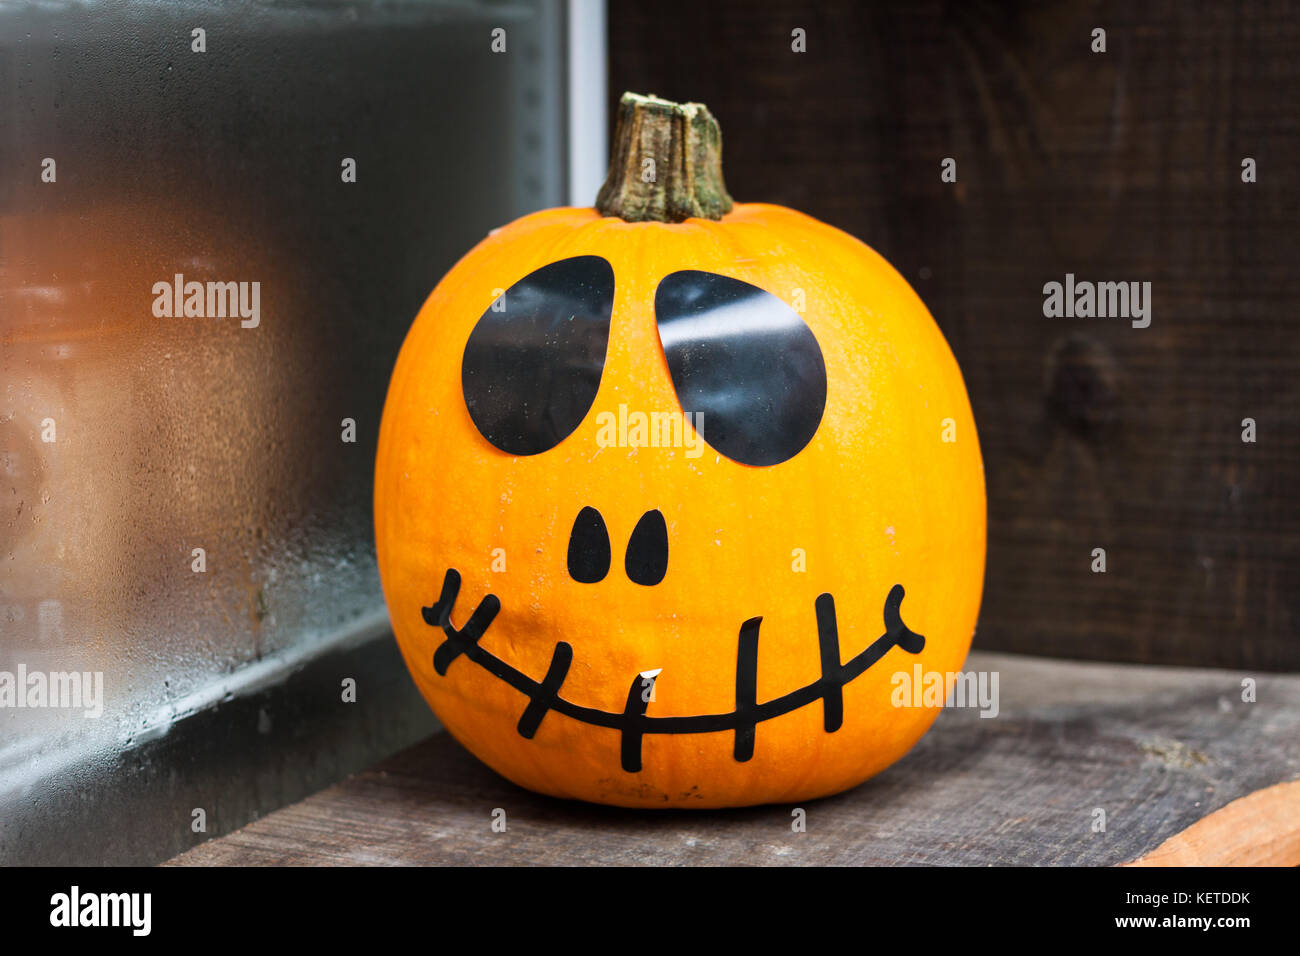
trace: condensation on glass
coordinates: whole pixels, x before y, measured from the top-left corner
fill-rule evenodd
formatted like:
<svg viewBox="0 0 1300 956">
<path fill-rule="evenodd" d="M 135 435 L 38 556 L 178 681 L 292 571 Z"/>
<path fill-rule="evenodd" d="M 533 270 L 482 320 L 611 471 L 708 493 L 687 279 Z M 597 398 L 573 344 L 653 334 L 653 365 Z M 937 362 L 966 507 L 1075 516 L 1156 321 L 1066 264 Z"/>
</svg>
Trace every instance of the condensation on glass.
<svg viewBox="0 0 1300 956">
<path fill-rule="evenodd" d="M 120 755 L 235 692 L 253 668 L 291 670 L 321 649 L 386 624 L 373 551 L 371 502 L 374 449 L 387 378 L 405 331 L 438 277 L 489 229 L 563 197 L 561 30 L 557 6 L 410 2 L 342 5 L 12 4 L 0 6 L 0 502 L 0 674 L 103 674 L 103 716 L 61 707 L 0 707 L 0 859 L 49 859 L 26 843 L 35 832 L 53 832 L 70 795 L 133 787 Z M 359 753 L 403 741 L 355 741 L 342 730 L 339 746 Z M 497 28 L 504 29 L 505 53 L 492 52 Z"/>
</svg>

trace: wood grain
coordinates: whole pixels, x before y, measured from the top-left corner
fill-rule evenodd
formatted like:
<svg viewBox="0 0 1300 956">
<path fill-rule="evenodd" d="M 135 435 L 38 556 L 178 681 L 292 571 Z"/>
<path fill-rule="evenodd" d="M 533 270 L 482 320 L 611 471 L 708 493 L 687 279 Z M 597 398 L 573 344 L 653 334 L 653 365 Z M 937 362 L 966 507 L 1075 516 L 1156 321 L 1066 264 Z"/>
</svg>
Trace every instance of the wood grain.
<svg viewBox="0 0 1300 956">
<path fill-rule="evenodd" d="M 988 720 L 973 710 L 946 710 L 910 755 L 885 772 L 847 794 L 806 804 L 806 833 L 791 832 L 792 806 L 771 806 L 728 811 L 631 811 L 553 800 L 516 788 L 479 763 L 443 733 L 367 771 L 220 839 L 204 843 L 171 861 L 176 865 L 761 864 L 1112 865 L 1135 859 L 1237 798 L 1280 781 L 1300 781 L 1300 676 L 1260 677 L 1256 703 L 1242 702 L 1241 673 L 1065 662 L 977 652 L 967 667 L 999 674 L 1000 713 Z M 495 809 L 505 811 L 506 832 L 491 829 Z M 1096 830 L 1100 810 L 1106 829 Z"/>
<path fill-rule="evenodd" d="M 1137 867 L 1181 866 L 1300 866 L 1300 781 L 1271 786 L 1236 800 L 1167 840 L 1153 851 L 1126 865 Z"/>
<path fill-rule="evenodd" d="M 737 201 L 768 201 L 794 207 L 856 235 L 888 257 L 926 300 L 962 365 L 980 433 L 989 495 L 989 563 L 978 647 L 1075 658 L 1282 670 L 1300 670 L 1300 260 L 1295 228 L 1300 196 L 1300 20 L 1288 2 L 950 2 L 664 2 L 611 5 L 610 104 L 624 89 L 707 103 L 723 127 L 725 181 Z M 1121 319 L 1045 319 L 1042 286 L 1067 274 L 1094 281 L 1151 281 L 1153 302 L 1151 327 L 1137 330 Z M 1249 155 L 1258 164 L 1258 183 L 1241 182 L 1241 161 Z M 1106 548 L 1107 574 L 1091 573 L 1091 551 Z M 1107 29 L 1107 52 L 1089 51 L 1094 27 Z M 940 182 L 940 162 L 957 160 L 957 183 Z M 1241 421 L 1256 419 L 1258 442 L 1243 444 Z M 807 53 L 791 52 L 792 29 L 806 30 Z"/>
</svg>

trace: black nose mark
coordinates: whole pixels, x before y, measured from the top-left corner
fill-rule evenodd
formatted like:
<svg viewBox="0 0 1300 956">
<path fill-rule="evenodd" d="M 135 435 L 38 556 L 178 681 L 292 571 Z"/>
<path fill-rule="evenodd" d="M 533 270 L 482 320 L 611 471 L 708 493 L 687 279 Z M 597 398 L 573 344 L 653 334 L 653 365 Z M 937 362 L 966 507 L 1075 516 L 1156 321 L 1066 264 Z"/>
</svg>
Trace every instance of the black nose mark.
<svg viewBox="0 0 1300 956">
<path fill-rule="evenodd" d="M 584 507 L 575 519 L 568 548 L 567 561 L 570 577 L 581 583 L 595 583 L 603 579 L 609 571 L 611 560 L 611 548 L 607 528 L 600 512 L 591 507 Z"/>
<path fill-rule="evenodd" d="M 630 538 L 625 561 L 626 574 L 632 582 L 645 586 L 655 586 L 665 577 L 668 560 L 668 539 L 665 518 L 659 510 L 652 510 L 645 513 L 638 522 Z"/>
</svg>

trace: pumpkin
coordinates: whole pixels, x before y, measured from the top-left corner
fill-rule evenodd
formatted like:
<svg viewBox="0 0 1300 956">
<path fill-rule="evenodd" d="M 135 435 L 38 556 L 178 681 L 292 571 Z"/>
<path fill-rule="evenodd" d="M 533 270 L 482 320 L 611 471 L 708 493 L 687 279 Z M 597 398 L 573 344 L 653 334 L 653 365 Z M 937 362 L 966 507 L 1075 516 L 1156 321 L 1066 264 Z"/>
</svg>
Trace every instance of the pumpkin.
<svg viewBox="0 0 1300 956">
<path fill-rule="evenodd" d="M 611 171 L 595 208 L 559 208 L 528 215 L 492 233 L 450 270 L 420 310 L 397 359 L 382 417 L 375 480 L 376 551 L 394 632 L 414 681 L 446 729 L 468 750 L 511 781 L 544 794 L 631 807 L 718 807 L 807 800 L 851 788 L 905 755 L 937 716 L 939 702 L 898 691 L 918 675 L 957 673 L 969 649 L 981 594 L 985 543 L 983 467 L 969 402 L 955 358 L 920 298 L 882 257 L 848 234 L 785 207 L 731 202 L 721 176 L 721 134 L 706 107 L 626 94 L 620 104 Z"/>
</svg>

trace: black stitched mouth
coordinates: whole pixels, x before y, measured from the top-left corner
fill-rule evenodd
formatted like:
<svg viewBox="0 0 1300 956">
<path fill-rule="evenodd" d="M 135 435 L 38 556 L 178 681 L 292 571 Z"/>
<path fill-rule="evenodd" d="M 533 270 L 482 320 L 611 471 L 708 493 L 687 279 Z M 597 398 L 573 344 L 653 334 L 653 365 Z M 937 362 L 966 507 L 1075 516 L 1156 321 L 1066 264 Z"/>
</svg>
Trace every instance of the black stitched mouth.
<svg viewBox="0 0 1300 956">
<path fill-rule="evenodd" d="M 753 757 L 757 725 L 822 699 L 825 733 L 835 733 L 843 723 L 843 687 L 869 669 L 895 645 L 914 655 L 922 651 L 926 639 L 905 627 L 900 611 L 905 591 L 898 583 L 891 588 L 884 603 L 885 634 L 848 662 L 841 664 L 833 595 L 824 592 L 815 601 L 822 676 L 808 685 L 763 703 L 756 702 L 757 657 L 760 616 L 745 621 L 740 628 L 736 675 L 736 707 L 730 713 L 686 716 L 648 716 L 647 678 L 635 674 L 622 712 L 614 713 L 579 705 L 558 696 L 573 659 L 572 645 L 558 641 L 544 680 L 537 682 L 481 647 L 478 643 L 501 608 L 499 598 L 488 593 L 460 630 L 451 625 L 451 614 L 462 582 L 458 570 L 447 570 L 440 597 L 432 606 L 421 608 L 425 623 L 442 629 L 446 639 L 434 650 L 433 667 L 441 677 L 462 654 L 523 694 L 530 700 L 516 728 L 522 737 L 532 739 L 546 714 L 552 710 L 584 723 L 621 731 L 621 768 L 628 773 L 642 770 L 642 740 L 645 734 L 684 734 L 734 731 L 734 758 L 742 763 Z"/>
</svg>

